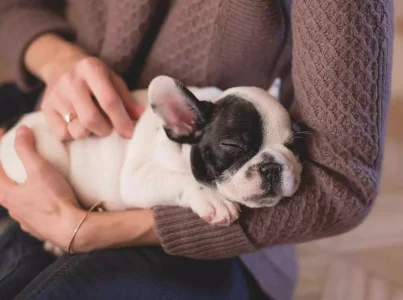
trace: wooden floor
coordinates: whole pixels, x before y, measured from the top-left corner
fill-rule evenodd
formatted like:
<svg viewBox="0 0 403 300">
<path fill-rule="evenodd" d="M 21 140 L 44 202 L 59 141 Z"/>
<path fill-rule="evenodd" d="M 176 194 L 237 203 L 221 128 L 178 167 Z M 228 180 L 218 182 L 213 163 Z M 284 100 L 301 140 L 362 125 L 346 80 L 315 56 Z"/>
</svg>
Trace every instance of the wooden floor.
<svg viewBox="0 0 403 300">
<path fill-rule="evenodd" d="M 394 63 L 391 105 L 381 187 L 381 191 L 373 210 L 364 223 L 356 229 L 344 235 L 300 245 L 298 247 L 300 274 L 295 300 L 314 300 L 318 299 L 331 300 L 394 300 L 403 299 L 403 0 L 395 0 L 396 31 L 394 54 Z M 0 65 L 0 81 L 9 78 L 8 72 Z M 2 226 L 0 222 L 0 232 Z"/>
</svg>

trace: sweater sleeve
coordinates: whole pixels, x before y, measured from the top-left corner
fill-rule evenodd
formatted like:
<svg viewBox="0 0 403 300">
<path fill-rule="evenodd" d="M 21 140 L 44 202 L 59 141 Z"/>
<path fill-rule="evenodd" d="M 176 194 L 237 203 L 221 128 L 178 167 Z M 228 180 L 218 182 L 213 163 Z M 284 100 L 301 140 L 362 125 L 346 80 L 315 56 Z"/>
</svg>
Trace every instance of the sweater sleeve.
<svg viewBox="0 0 403 300">
<path fill-rule="evenodd" d="M 40 86 L 40 82 L 29 73 L 24 66 L 24 54 L 29 44 L 38 36 L 47 32 L 53 32 L 69 39 L 73 37 L 73 30 L 58 12 L 59 8 L 63 7 L 63 2 L 59 0 L 50 1 L 44 0 L 0 0 L 0 57 L 6 61 L 10 66 L 19 87 L 25 92 L 29 92 L 34 90 Z"/>
<path fill-rule="evenodd" d="M 360 1 L 328 0 L 315 1 L 301 0 L 293 2 L 292 13 L 293 62 L 292 79 L 294 86 L 294 102 L 291 109 L 293 117 L 303 121 L 314 132 L 307 137 L 308 161 L 304 164 L 303 183 L 295 196 L 281 201 L 275 208 L 244 209 L 239 220 L 227 228 L 210 226 L 187 210 L 175 207 L 156 209 L 155 216 L 158 230 L 164 249 L 171 254 L 206 259 L 215 259 L 239 255 L 262 248 L 279 244 L 304 242 L 343 233 L 359 225 L 369 213 L 377 195 L 383 154 L 386 121 L 390 92 L 393 31 L 393 0 L 364 0 Z"/>
</svg>

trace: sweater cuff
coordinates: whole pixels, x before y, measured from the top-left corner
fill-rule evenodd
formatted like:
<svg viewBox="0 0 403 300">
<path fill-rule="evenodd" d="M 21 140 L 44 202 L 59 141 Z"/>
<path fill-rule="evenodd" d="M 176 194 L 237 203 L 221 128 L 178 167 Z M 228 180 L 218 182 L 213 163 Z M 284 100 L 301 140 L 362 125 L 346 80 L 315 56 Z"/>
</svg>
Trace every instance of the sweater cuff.
<svg viewBox="0 0 403 300">
<path fill-rule="evenodd" d="M 32 75 L 24 66 L 24 58 L 25 52 L 28 46 L 35 38 L 44 33 L 53 32 L 67 39 L 72 39 L 74 36 L 74 32 L 67 22 L 61 17 L 51 11 L 40 9 L 29 7 L 31 8 L 21 8 L 7 12 L 3 15 L 0 28 L 0 41 L 1 45 L 0 54 L 10 65 L 14 75 L 17 84 L 21 90 L 28 93 L 38 89 L 42 84 L 39 80 Z"/>
<path fill-rule="evenodd" d="M 177 207 L 157 207 L 154 211 L 154 215 L 158 234 L 163 248 L 167 254 L 184 256 L 195 259 L 222 259 L 239 255 L 255 251 L 256 249 L 252 243 L 248 239 L 238 221 L 235 222 L 228 227 L 224 227 L 208 224 L 198 216 L 188 209 Z"/>
</svg>

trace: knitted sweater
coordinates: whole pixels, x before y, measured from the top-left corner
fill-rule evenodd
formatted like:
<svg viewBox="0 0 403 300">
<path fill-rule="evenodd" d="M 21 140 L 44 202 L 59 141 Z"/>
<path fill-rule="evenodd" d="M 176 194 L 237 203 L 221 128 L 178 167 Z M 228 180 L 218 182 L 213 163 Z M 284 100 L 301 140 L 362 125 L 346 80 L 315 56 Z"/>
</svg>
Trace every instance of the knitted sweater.
<svg viewBox="0 0 403 300">
<path fill-rule="evenodd" d="M 363 0 L 359 1 L 337 0 L 295 0 L 291 5 L 290 1 L 272 0 L 172 0 L 168 1 L 148 0 L 103 0 L 67 1 L 68 8 L 74 19 L 75 29 L 63 17 L 64 6 L 61 1 L 1 0 L 0 5 L 0 55 L 10 63 L 21 88 L 28 92 L 40 87 L 36 79 L 23 67 L 23 54 L 29 43 L 43 32 L 55 32 L 68 39 L 74 40 L 91 54 L 99 57 L 125 78 L 131 88 L 146 87 L 152 78 L 163 73 L 176 78 L 188 85 L 213 85 L 223 89 L 239 85 L 253 85 L 267 89 L 275 77 L 282 77 L 281 101 L 290 111 L 293 118 L 306 124 L 312 133 L 306 137 L 308 160 L 304 165 L 303 180 L 297 193 L 273 208 L 244 209 L 238 221 L 226 228 L 210 226 L 187 209 L 175 207 L 158 207 L 155 211 L 155 218 L 162 245 L 167 253 L 201 259 L 216 259 L 247 254 L 269 246 L 298 243 L 343 233 L 359 225 L 368 214 L 377 195 L 384 147 L 385 128 L 390 94 L 393 31 L 393 0 Z"/>
</svg>

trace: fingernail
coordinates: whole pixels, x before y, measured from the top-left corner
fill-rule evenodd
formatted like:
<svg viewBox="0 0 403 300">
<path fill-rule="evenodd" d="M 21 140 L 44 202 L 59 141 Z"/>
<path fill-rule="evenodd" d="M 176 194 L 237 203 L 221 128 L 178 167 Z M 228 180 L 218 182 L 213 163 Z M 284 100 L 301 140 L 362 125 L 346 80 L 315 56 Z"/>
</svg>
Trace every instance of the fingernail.
<svg viewBox="0 0 403 300">
<path fill-rule="evenodd" d="M 124 134 L 126 138 L 130 139 L 132 137 L 133 133 L 133 129 L 128 129 L 130 130 L 126 130 Z"/>
</svg>

